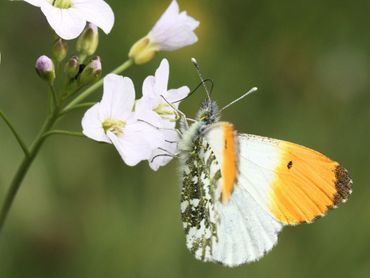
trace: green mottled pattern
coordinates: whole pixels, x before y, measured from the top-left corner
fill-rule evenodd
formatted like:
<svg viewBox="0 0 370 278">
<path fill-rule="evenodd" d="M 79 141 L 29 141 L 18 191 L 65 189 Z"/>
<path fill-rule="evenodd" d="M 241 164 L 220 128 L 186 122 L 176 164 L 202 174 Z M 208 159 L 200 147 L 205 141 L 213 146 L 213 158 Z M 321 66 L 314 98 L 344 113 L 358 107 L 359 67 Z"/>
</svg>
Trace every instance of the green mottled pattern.
<svg viewBox="0 0 370 278">
<path fill-rule="evenodd" d="M 214 154 L 207 143 L 201 137 L 194 141 L 193 149 L 188 155 L 185 164 L 183 175 L 183 185 L 181 194 L 182 214 L 182 219 L 184 228 L 187 238 L 187 245 L 191 252 L 198 258 L 203 260 L 207 260 L 207 256 L 210 256 L 212 252 L 212 242 L 217 239 L 217 221 L 218 217 L 215 208 L 217 183 L 221 177 L 220 170 Z"/>
</svg>

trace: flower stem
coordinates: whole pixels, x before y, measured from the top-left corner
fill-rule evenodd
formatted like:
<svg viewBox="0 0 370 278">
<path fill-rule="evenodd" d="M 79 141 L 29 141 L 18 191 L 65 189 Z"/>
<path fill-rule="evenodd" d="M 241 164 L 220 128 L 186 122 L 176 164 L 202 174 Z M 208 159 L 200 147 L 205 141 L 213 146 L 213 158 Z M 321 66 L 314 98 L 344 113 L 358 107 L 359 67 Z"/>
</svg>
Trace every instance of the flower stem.
<svg viewBox="0 0 370 278">
<path fill-rule="evenodd" d="M 103 85 L 104 80 L 103 78 L 98 81 L 82 92 L 66 106 L 64 108 L 61 112 L 61 114 L 63 114 L 68 110 L 69 110 L 89 96 Z M 117 74 L 121 73 L 126 70 L 132 65 L 133 65 L 133 60 L 129 59 L 111 72 L 112 73 Z"/>
<path fill-rule="evenodd" d="M 1 208 L 0 213 L 0 234 L 3 227 L 8 214 L 11 207 L 25 175 L 41 147 L 45 139 L 44 134 L 50 130 L 55 123 L 59 115 L 56 109 L 47 119 L 42 127 L 33 143 L 31 145 L 28 155 L 25 156 L 16 173 L 14 177 L 6 194 L 5 199 Z"/>
<path fill-rule="evenodd" d="M 51 130 L 43 134 L 43 138 L 45 139 L 45 138 L 50 136 L 53 135 L 62 135 L 78 137 L 85 137 L 85 135 L 81 132 L 77 132 L 65 130 Z"/>
<path fill-rule="evenodd" d="M 26 157 L 29 155 L 29 152 L 27 147 L 20 136 L 17 132 L 14 127 L 10 121 L 2 111 L 0 111 L 0 116 L 4 121 L 10 129 L 16 139 L 23 151 Z"/>
<path fill-rule="evenodd" d="M 57 109 L 56 108 L 58 105 L 57 94 L 55 90 L 54 85 L 50 84 L 49 87 L 52 100 L 53 105 L 53 109 Z"/>
<path fill-rule="evenodd" d="M 74 110 L 88 108 L 96 104 L 96 102 L 89 102 L 85 103 L 77 104 L 72 107 L 68 109 L 64 109 L 63 112 L 63 114 L 61 112 L 61 115 L 64 115 L 65 114 L 69 112 Z"/>
</svg>

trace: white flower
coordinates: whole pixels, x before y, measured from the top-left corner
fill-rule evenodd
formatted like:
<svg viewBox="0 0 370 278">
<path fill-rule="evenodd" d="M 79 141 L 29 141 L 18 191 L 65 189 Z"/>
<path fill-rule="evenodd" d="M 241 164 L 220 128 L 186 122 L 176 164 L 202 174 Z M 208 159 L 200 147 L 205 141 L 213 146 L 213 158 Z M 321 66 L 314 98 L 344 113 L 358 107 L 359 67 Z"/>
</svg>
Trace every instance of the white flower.
<svg viewBox="0 0 370 278">
<path fill-rule="evenodd" d="M 163 59 L 159 67 L 156 71 L 154 76 L 149 76 L 144 80 L 143 87 L 143 97 L 137 101 L 135 110 L 138 117 L 150 123 L 154 126 L 158 127 L 164 137 L 164 139 L 158 148 L 153 151 L 149 162 L 150 166 L 153 170 L 157 170 L 158 168 L 167 164 L 177 152 L 177 146 L 178 136 L 175 128 L 176 126 L 177 114 L 174 108 L 177 109 L 181 100 L 187 96 L 190 91 L 188 87 L 184 86 L 177 89 L 172 89 L 168 90 L 169 68 L 169 64 L 167 60 Z"/>
<path fill-rule="evenodd" d="M 35 6 L 40 7 L 50 25 L 57 34 L 57 35 L 66 40 L 70 40 L 79 36 L 83 30 L 87 22 L 90 22 L 96 25 L 100 28 L 107 34 L 111 31 L 114 23 L 114 15 L 112 10 L 106 2 L 102 0 L 23 0 Z"/>
<path fill-rule="evenodd" d="M 153 151 L 163 140 L 162 134 L 156 129 L 147 123 L 138 120 L 134 111 L 132 111 L 135 101 L 135 93 L 134 86 L 130 78 L 109 74 L 104 79 L 104 92 L 101 102 L 97 103 L 86 112 L 82 120 L 83 133 L 88 137 L 97 141 L 109 143 L 113 144 L 126 164 L 130 166 L 134 166 L 141 161 L 149 159 Z"/>
<path fill-rule="evenodd" d="M 167 9 L 154 26 L 152 30 L 149 32 L 148 37 L 159 46 L 159 50 L 172 51 L 195 43 L 198 39 L 193 31 L 199 26 L 199 22 L 193 18 L 187 15 L 188 14 L 184 11 L 180 13 L 178 4 L 176 0 L 173 0 Z"/>
<path fill-rule="evenodd" d="M 138 64 L 142 64 L 147 62 L 152 59 L 157 51 L 173 51 L 186 46 L 193 44 L 199 40 L 193 31 L 199 26 L 199 22 L 187 15 L 186 11 L 180 12 L 178 4 L 176 0 L 173 0 L 167 9 L 156 23 L 148 35 L 136 42 L 132 47 L 129 53 L 129 57 L 133 59 Z"/>
</svg>

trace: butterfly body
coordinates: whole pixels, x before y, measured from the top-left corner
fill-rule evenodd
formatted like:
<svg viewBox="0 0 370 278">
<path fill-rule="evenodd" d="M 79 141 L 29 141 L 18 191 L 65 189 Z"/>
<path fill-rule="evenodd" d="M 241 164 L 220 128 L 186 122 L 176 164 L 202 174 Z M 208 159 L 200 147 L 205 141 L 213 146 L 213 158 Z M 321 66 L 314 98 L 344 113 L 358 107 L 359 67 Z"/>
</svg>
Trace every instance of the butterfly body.
<svg viewBox="0 0 370 278">
<path fill-rule="evenodd" d="M 198 260 L 217 262 L 229 266 L 234 266 L 258 260 L 276 244 L 278 234 L 284 225 L 293 225 L 301 223 L 308 223 L 325 214 L 327 210 L 346 200 L 351 192 L 352 181 L 348 176 L 347 171 L 336 162 L 319 153 L 305 147 L 284 141 L 246 134 L 238 134 L 230 123 L 219 121 L 217 104 L 207 99 L 198 112 L 197 121 L 187 128 L 183 128 L 183 134 L 179 146 L 182 166 L 181 215 L 186 238 L 186 245 Z"/>
</svg>

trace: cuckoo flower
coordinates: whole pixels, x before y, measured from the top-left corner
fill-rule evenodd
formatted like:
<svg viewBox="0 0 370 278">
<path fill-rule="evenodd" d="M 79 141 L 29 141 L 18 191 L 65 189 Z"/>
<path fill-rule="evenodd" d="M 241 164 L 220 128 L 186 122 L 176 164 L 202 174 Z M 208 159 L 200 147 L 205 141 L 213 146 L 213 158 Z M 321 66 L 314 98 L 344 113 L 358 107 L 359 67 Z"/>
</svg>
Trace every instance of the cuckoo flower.
<svg viewBox="0 0 370 278">
<path fill-rule="evenodd" d="M 193 44 L 199 40 L 193 31 L 199 26 L 199 22 L 187 15 L 186 11 L 180 12 L 178 4 L 176 0 L 173 0 L 167 9 L 156 23 L 148 35 L 141 39 L 133 45 L 129 53 L 129 57 L 133 59 L 138 64 L 142 64 L 147 62 L 152 59 L 157 51 L 173 51 L 186 46 Z"/>
<path fill-rule="evenodd" d="M 163 59 L 159 67 L 156 71 L 154 76 L 149 76 L 144 80 L 143 87 L 143 95 L 141 99 L 136 102 L 136 112 L 139 118 L 143 118 L 145 121 L 149 122 L 154 126 L 158 127 L 164 137 L 164 139 L 159 147 L 154 150 L 149 161 L 150 166 L 153 170 L 157 170 L 158 168 L 167 164 L 177 152 L 177 133 L 175 129 L 178 114 L 175 110 L 179 107 L 179 101 L 186 97 L 190 91 L 188 87 L 184 86 L 177 89 L 172 89 L 168 90 L 169 68 L 169 64 L 167 60 Z"/>
<path fill-rule="evenodd" d="M 88 137 L 97 141 L 113 144 L 126 164 L 130 166 L 134 166 L 141 161 L 149 159 L 153 150 L 159 143 L 163 141 L 162 134 L 155 128 L 149 124 L 138 120 L 133 109 L 135 101 L 135 93 L 134 86 L 130 78 L 109 74 L 104 79 L 104 92 L 101 102 L 97 103 L 86 112 L 82 120 L 83 133 Z"/>
<path fill-rule="evenodd" d="M 69 40 L 77 38 L 82 32 L 87 22 L 91 22 L 103 30 L 107 35 L 111 30 L 114 23 L 114 15 L 112 10 L 106 2 L 102 0 L 23 0 L 35 6 L 40 7 L 50 25 L 58 35 L 65 40 Z"/>
</svg>

